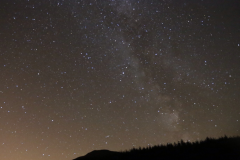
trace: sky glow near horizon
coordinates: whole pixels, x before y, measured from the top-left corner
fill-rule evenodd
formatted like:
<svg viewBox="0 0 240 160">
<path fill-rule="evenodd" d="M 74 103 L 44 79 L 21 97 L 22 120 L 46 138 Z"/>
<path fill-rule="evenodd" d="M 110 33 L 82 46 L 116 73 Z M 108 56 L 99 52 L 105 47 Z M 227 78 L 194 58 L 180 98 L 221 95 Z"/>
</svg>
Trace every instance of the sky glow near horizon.
<svg viewBox="0 0 240 160">
<path fill-rule="evenodd" d="M 95 149 L 106 149 L 118 151 L 136 147 L 177 142 L 182 139 L 186 141 L 202 140 L 208 137 L 232 136 L 239 135 L 240 121 L 240 25 L 239 1 L 215 0 L 209 2 L 202 0 L 164 0 L 160 1 L 122 0 L 51 0 L 47 1 L 27 0 L 1 0 L 0 5 L 1 16 L 0 23 L 0 132 L 1 137 L 0 146 L 0 154 L 1 160 L 13 159 L 18 160 L 70 160 L 77 157 L 82 156 Z"/>
</svg>

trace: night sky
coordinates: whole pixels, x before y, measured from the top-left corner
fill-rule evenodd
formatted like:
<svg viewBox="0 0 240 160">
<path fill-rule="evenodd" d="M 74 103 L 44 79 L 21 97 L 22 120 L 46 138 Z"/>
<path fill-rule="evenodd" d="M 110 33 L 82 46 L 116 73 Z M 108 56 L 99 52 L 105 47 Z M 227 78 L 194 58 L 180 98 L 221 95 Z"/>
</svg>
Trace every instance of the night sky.
<svg viewBox="0 0 240 160">
<path fill-rule="evenodd" d="M 119 151 L 141 146 L 171 143 L 181 140 L 188 141 L 203 140 L 207 137 L 233 136 L 240 135 L 240 1 L 234 0 L 104 0 L 1 0 L 0 5 L 0 160 L 69 160 L 81 156 L 95 149 L 106 149 Z"/>
</svg>

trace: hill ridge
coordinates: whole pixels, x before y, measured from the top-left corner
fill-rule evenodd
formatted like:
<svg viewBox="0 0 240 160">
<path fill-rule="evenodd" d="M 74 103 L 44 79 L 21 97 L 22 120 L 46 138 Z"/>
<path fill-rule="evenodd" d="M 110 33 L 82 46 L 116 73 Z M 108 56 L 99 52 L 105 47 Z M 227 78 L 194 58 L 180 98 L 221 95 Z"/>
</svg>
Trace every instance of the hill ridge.
<svg viewBox="0 0 240 160">
<path fill-rule="evenodd" d="M 186 142 L 182 140 L 177 143 L 169 143 L 166 145 L 159 145 L 135 148 L 128 150 L 119 152 L 106 150 L 95 150 L 89 153 L 84 156 L 77 158 L 73 160 L 108 160 L 112 159 L 119 160 L 128 160 L 132 159 L 141 160 L 153 160 L 157 159 L 166 160 L 171 160 L 175 159 L 182 160 L 180 159 L 188 160 L 193 159 L 198 160 L 202 159 L 207 160 L 214 159 L 221 160 L 225 159 L 232 160 L 240 160 L 240 136 L 234 137 L 230 137 L 224 136 L 226 137 L 221 137 L 217 139 L 207 137 L 204 141 Z"/>
</svg>

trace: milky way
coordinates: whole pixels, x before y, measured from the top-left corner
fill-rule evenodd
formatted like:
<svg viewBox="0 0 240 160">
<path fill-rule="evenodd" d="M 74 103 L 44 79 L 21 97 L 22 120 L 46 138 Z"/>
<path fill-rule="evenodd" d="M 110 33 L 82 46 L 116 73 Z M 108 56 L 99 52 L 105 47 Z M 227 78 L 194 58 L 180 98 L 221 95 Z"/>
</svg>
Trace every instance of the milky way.
<svg viewBox="0 0 240 160">
<path fill-rule="evenodd" d="M 240 122 L 240 90 L 240 22 L 239 1 L 215 0 L 211 2 L 203 0 L 192 1 L 188 0 L 150 1 L 126 0 L 55 0 L 44 1 L 30 0 L 13 1 L 1 0 L 0 5 L 1 16 L 0 23 L 0 131 L 1 138 L 0 145 L 0 160 L 11 159 L 25 160 L 60 159 L 69 160 L 85 154 L 96 149 L 106 149 L 118 151 L 135 147 L 176 142 L 182 139 L 191 141 L 202 140 L 208 137 L 232 136 L 239 135 Z"/>
</svg>

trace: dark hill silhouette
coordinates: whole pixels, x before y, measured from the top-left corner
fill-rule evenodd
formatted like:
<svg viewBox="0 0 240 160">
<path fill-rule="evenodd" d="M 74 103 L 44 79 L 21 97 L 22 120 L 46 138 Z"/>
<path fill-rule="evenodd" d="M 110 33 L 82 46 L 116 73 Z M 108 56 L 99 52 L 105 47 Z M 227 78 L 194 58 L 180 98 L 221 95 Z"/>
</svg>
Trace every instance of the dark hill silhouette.
<svg viewBox="0 0 240 160">
<path fill-rule="evenodd" d="M 112 151 L 106 150 L 95 150 L 91 152 L 86 155 L 86 156 L 91 157 L 92 157 L 101 156 L 99 157 L 111 155 L 117 153 Z"/>
<path fill-rule="evenodd" d="M 138 147 L 138 149 L 134 148 L 128 151 L 121 152 L 117 152 L 106 150 L 97 150 L 91 152 L 84 156 L 77 158 L 73 160 L 240 160 L 240 137 L 229 137 L 225 136 L 218 139 L 209 138 L 207 137 L 205 141 L 197 141 L 192 143 L 188 142 L 183 142 L 183 140 L 177 143 L 164 145 L 149 146 L 145 148 Z"/>
<path fill-rule="evenodd" d="M 95 150 L 91 152 L 90 152 L 84 156 L 80 157 L 79 157 L 73 160 L 90 160 L 95 159 L 99 160 L 100 158 L 100 160 L 104 159 L 108 158 L 106 159 L 111 159 L 113 158 L 117 160 L 119 159 L 120 156 L 121 158 L 122 153 L 120 152 L 105 150 Z"/>
</svg>

